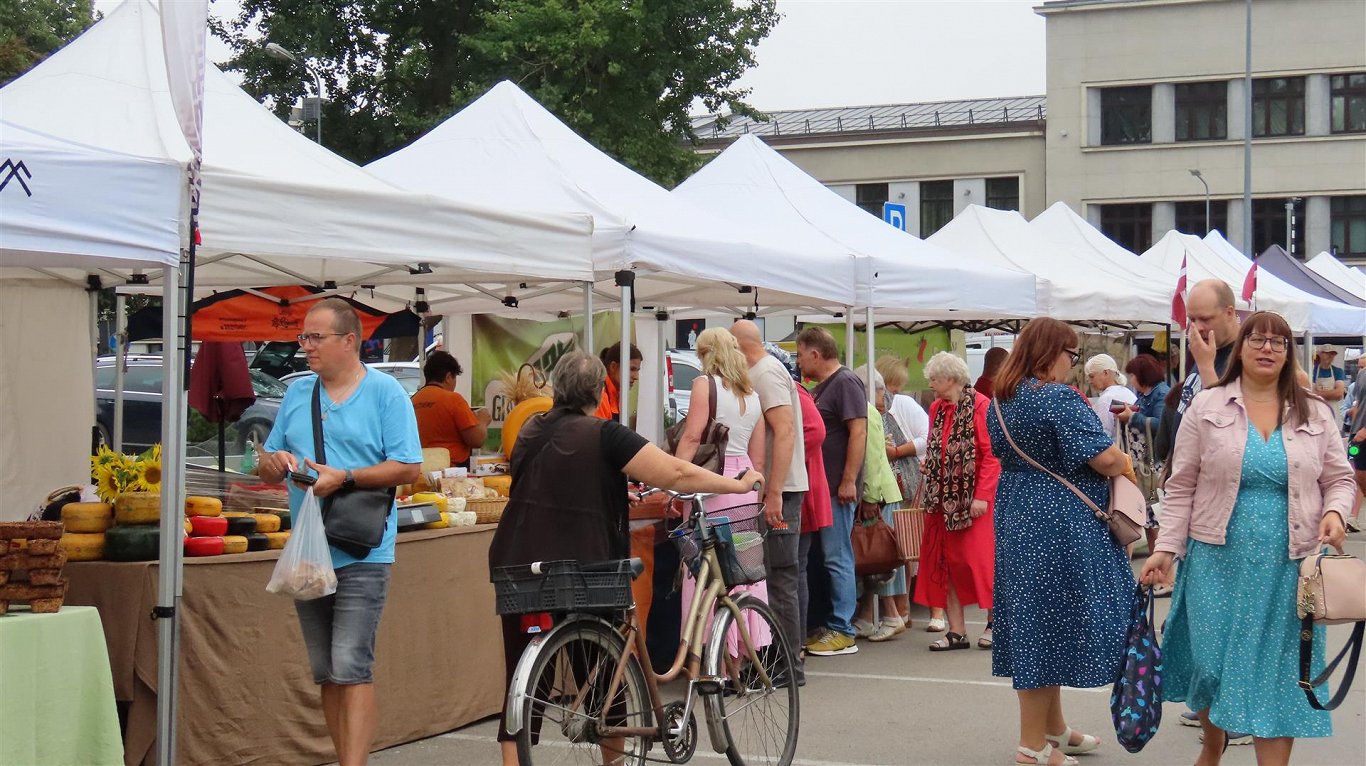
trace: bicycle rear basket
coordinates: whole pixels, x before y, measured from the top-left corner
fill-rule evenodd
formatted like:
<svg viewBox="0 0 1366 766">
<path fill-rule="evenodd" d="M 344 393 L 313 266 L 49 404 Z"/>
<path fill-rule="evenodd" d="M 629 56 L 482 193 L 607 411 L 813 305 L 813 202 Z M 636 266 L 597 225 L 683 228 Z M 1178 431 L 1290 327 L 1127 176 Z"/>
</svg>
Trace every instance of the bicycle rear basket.
<svg viewBox="0 0 1366 766">
<path fill-rule="evenodd" d="M 752 503 L 709 512 L 709 517 L 725 517 L 728 521 L 709 522 L 715 535 L 722 579 L 727 587 L 754 584 L 766 578 L 764 539 L 767 531 L 763 523 L 763 503 Z"/>
<path fill-rule="evenodd" d="M 533 574 L 528 565 L 496 567 L 490 579 L 495 587 L 497 615 L 515 615 L 540 612 L 609 612 L 627 609 L 632 603 L 630 559 L 585 564 L 572 560 L 541 562 L 542 574 Z"/>
</svg>

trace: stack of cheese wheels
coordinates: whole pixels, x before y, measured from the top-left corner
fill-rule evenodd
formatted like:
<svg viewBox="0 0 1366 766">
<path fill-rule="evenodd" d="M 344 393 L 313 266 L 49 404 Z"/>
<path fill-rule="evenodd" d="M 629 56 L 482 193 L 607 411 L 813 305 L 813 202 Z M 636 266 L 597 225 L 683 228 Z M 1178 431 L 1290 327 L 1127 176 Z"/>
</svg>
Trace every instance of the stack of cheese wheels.
<svg viewBox="0 0 1366 766">
<path fill-rule="evenodd" d="M 105 533 L 113 524 L 114 511 L 112 505 L 99 502 L 74 502 L 63 506 L 61 514 L 64 531 L 60 544 L 67 553 L 68 561 L 91 561 L 103 558 L 106 539 Z"/>
<path fill-rule="evenodd" d="M 187 496 L 185 509 L 189 531 L 184 543 L 184 552 L 186 556 L 199 557 L 221 555 L 225 550 L 224 537 L 228 530 L 229 519 L 224 518 L 221 501 L 215 498 L 196 496 Z"/>
<path fill-rule="evenodd" d="M 159 553 L 160 496 L 157 492 L 126 492 L 116 497 L 114 505 L 114 519 L 116 523 L 105 532 L 104 558 L 113 561 L 146 561 L 158 559 Z"/>
</svg>

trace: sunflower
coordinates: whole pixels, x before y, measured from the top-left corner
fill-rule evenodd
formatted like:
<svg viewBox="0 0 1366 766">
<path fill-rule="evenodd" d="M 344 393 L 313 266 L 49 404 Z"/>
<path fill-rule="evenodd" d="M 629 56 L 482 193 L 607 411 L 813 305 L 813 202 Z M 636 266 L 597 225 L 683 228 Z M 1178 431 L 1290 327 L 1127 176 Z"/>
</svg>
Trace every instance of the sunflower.
<svg viewBox="0 0 1366 766">
<path fill-rule="evenodd" d="M 96 489 L 96 493 L 101 500 L 107 503 L 112 503 L 123 490 L 122 484 L 119 479 L 117 471 L 109 465 L 97 465 L 93 469 L 92 476 Z"/>
<path fill-rule="evenodd" d="M 162 476 L 162 466 L 160 444 L 154 446 L 140 456 L 132 463 L 131 470 L 134 479 L 128 488 L 132 490 L 159 493 Z"/>
</svg>

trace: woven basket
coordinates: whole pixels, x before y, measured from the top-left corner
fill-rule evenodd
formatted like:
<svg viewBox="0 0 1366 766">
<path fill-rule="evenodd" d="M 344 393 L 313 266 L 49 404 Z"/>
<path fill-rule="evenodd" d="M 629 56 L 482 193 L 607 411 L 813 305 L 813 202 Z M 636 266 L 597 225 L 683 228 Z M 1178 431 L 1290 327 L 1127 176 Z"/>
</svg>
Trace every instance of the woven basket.
<svg viewBox="0 0 1366 766">
<path fill-rule="evenodd" d="M 476 523 L 481 524 L 493 524 L 498 523 L 508 502 L 507 498 L 498 498 L 466 499 L 466 511 L 473 511 L 476 515 Z"/>
</svg>

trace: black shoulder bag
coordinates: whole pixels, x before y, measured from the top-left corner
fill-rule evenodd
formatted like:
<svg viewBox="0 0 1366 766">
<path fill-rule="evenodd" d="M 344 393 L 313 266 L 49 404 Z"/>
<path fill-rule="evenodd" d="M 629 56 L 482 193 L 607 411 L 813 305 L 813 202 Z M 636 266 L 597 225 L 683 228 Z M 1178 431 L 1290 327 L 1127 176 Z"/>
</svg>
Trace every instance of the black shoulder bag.
<svg viewBox="0 0 1366 766">
<path fill-rule="evenodd" d="M 320 498 L 325 530 L 329 544 L 355 558 L 362 559 L 381 544 L 389 515 L 395 500 L 396 488 L 356 488 L 340 490 L 325 498 Z M 320 397 L 321 383 L 320 379 L 316 382 L 312 400 L 312 418 L 316 463 L 327 464 L 323 439 Z"/>
</svg>

